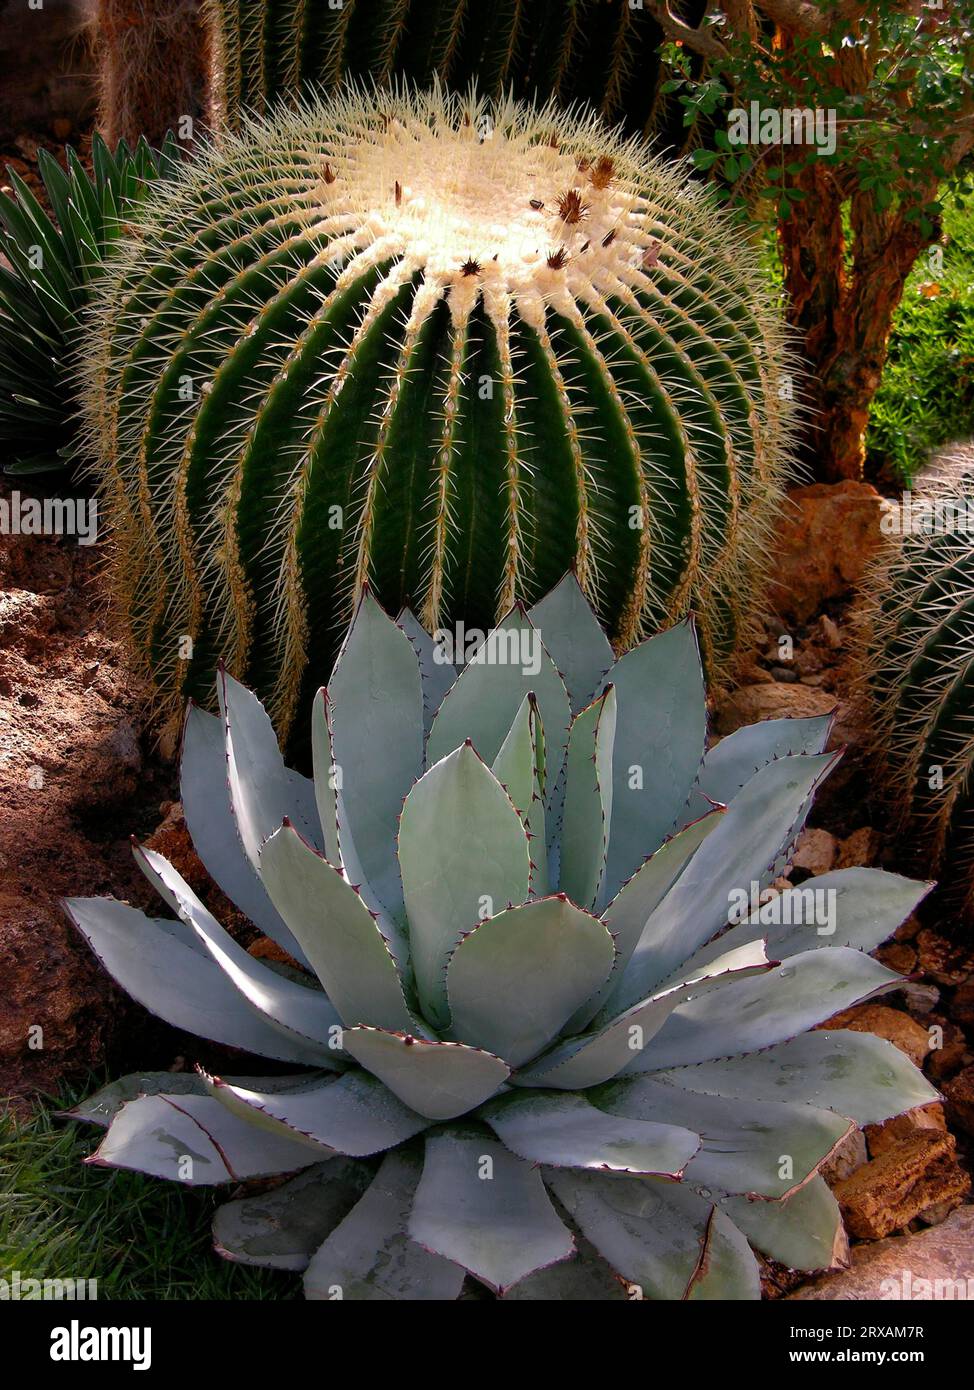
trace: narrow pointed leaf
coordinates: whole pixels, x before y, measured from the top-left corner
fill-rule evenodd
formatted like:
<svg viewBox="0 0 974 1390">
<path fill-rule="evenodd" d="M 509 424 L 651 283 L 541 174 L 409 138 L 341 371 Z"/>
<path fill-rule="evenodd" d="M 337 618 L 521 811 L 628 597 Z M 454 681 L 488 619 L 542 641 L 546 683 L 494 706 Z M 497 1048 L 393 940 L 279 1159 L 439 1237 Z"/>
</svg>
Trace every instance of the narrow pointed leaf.
<svg viewBox="0 0 974 1390">
<path fill-rule="evenodd" d="M 340 874 L 290 827 L 285 825 L 264 844 L 260 861 L 262 878 L 277 909 L 302 948 L 344 1024 L 348 1026 L 367 1021 L 386 1028 L 409 1028 L 410 1020 L 401 981 L 388 946 L 365 903 Z"/>
<path fill-rule="evenodd" d="M 342 805 L 365 876 L 382 902 L 395 914 L 403 898 L 395 852 L 398 820 L 404 796 L 423 769 L 423 697 L 419 661 L 405 633 L 385 613 L 368 592 L 360 604 L 328 684 L 331 703 L 334 757 L 342 776 Z"/>
<path fill-rule="evenodd" d="M 507 792 L 516 809 L 524 819 L 531 805 L 535 782 L 535 748 L 532 725 L 532 693 L 527 693 L 516 714 L 512 725 L 491 767 L 491 771 Z"/>
<path fill-rule="evenodd" d="M 337 782 L 338 770 L 335 760 L 331 724 L 330 699 L 327 689 L 320 688 L 313 703 L 311 726 L 314 794 L 322 831 L 322 842 L 325 859 L 337 869 L 343 868 L 339 839 L 338 794 Z"/>
<path fill-rule="evenodd" d="M 443 645 L 435 643 L 409 608 L 402 611 L 397 620 L 398 624 L 408 637 L 419 662 L 423 699 L 423 729 L 424 739 L 428 737 L 434 716 L 447 692 L 457 677 L 457 671 L 445 655 Z"/>
<path fill-rule="evenodd" d="M 603 677 L 614 661 L 612 649 L 574 574 L 569 571 L 551 591 L 528 611 L 528 616 L 540 632 L 545 646 L 564 681 L 570 697 L 572 712 L 576 713 L 590 703 Z"/>
<path fill-rule="evenodd" d="M 571 726 L 566 767 L 566 788 L 562 822 L 560 887 L 577 905 L 590 909 L 598 907 L 605 887 L 606 856 L 611 839 L 613 787 L 612 763 L 617 717 L 615 687 L 609 686 L 595 702 L 576 716 Z"/>
<path fill-rule="evenodd" d="M 200 1036 L 263 1056 L 313 1066 L 330 1066 L 336 1055 L 323 1045 L 289 1038 L 260 1016 L 217 964 L 184 945 L 137 910 L 111 899 L 70 899 L 65 902 L 67 912 L 107 971 L 131 997 L 169 1024 Z"/>
<path fill-rule="evenodd" d="M 406 797 L 400 824 L 399 853 L 417 991 L 424 1016 L 438 1028 L 447 1023 L 446 963 L 462 932 L 514 902 L 523 902 L 528 895 L 529 853 L 525 829 L 507 794 L 470 745 L 464 745 L 431 768 Z"/>
<path fill-rule="evenodd" d="M 740 728 L 724 738 L 706 753 L 697 785 L 691 795 L 687 816 L 688 821 L 705 814 L 711 802 L 728 805 L 751 777 L 768 763 L 785 756 L 824 753 L 834 720 L 833 714 L 808 718 L 788 718 L 767 720 Z"/>
<path fill-rule="evenodd" d="M 607 868 L 607 896 L 612 896 L 675 827 L 703 758 L 705 734 L 705 696 L 700 658 L 692 625 L 685 621 L 630 650 L 612 667 L 606 679 L 616 687 L 618 713 L 613 760 L 613 800 L 615 823 L 610 841 Z"/>
</svg>

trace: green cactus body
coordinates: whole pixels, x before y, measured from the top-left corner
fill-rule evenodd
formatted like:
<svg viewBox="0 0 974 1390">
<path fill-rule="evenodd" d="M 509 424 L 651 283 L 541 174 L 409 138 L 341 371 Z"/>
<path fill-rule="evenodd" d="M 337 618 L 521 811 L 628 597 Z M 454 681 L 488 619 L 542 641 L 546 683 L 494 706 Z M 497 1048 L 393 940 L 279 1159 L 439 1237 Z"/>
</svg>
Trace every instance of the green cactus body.
<svg viewBox="0 0 974 1390">
<path fill-rule="evenodd" d="M 939 875 L 949 896 L 968 917 L 974 910 L 974 736 L 971 731 L 971 711 L 974 706 L 974 666 L 971 661 L 974 627 L 970 519 L 974 512 L 974 479 L 947 470 L 922 497 L 912 498 L 913 523 L 874 563 L 864 585 L 864 600 L 857 615 L 860 697 L 871 726 L 873 751 L 885 782 L 896 830 L 911 842 L 917 867 Z"/>
<path fill-rule="evenodd" d="M 571 567 L 619 648 L 695 609 L 708 668 L 718 674 L 753 606 L 763 539 L 775 514 L 790 434 L 781 376 L 794 369 L 750 246 L 681 173 L 584 121 L 508 103 L 497 107 L 434 94 L 348 95 L 255 124 L 187 167 L 177 184 L 161 191 L 117 257 L 93 317 L 86 397 L 90 447 L 97 457 L 116 536 L 116 578 L 135 641 L 169 710 L 210 688 L 216 658 L 255 685 L 282 731 L 327 672 L 354 602 L 367 582 L 391 610 L 411 603 L 431 630 L 460 620 L 486 630 L 520 593 L 533 602 Z"/>
<path fill-rule="evenodd" d="M 533 100 L 585 101 L 611 121 L 624 119 L 628 134 L 658 133 L 671 109 L 659 88 L 660 64 L 658 49 L 665 36 L 647 8 L 634 8 L 625 0 L 457 0 L 346 0 L 339 6 L 324 0 L 207 0 L 205 10 L 211 50 L 212 120 L 215 128 L 238 130 L 245 113 L 265 114 L 278 100 L 292 102 L 311 87 L 336 87 L 345 77 L 373 79 L 380 83 L 405 78 L 426 86 L 436 78 L 460 90 L 474 80 L 485 95 L 496 97 L 507 93 Z M 705 6 L 696 2 L 682 8 L 690 23 L 697 23 Z"/>
</svg>

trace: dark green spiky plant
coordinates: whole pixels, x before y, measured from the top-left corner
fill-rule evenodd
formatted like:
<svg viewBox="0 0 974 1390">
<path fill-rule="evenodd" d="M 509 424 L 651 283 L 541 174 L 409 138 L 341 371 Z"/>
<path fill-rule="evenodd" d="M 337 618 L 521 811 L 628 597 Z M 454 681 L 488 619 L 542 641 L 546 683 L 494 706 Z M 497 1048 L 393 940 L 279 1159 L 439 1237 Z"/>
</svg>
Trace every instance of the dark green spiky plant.
<svg viewBox="0 0 974 1390">
<path fill-rule="evenodd" d="M 86 360 L 86 421 L 115 535 L 117 588 L 136 646 L 168 710 L 177 716 L 185 694 L 207 698 L 217 658 L 256 687 L 283 733 L 301 702 L 325 677 L 354 603 L 368 582 L 390 610 L 411 602 L 430 630 L 463 622 L 486 631 L 519 593 L 532 602 L 572 567 L 618 648 L 695 610 L 710 673 L 716 674 L 754 607 L 766 533 L 774 519 L 790 437 L 791 362 L 782 324 L 749 243 L 676 168 L 607 132 L 596 117 L 446 95 L 351 93 L 276 115 L 187 165 L 177 181 L 159 187 L 101 283 Z"/>
<path fill-rule="evenodd" d="M 346 77 L 384 82 L 405 78 L 424 86 L 436 79 L 461 90 L 475 80 L 481 92 L 493 98 L 509 92 L 525 100 L 585 101 L 611 122 L 623 120 L 628 134 L 658 135 L 667 122 L 667 98 L 660 92 L 658 48 L 664 35 L 647 8 L 634 8 L 625 0 L 455 0 L 345 0 L 339 7 L 322 0 L 207 0 L 204 7 L 210 39 L 212 127 L 238 129 L 244 112 L 265 114 L 277 100 L 291 102 L 310 87 L 334 88 Z M 691 23 L 697 23 L 705 7 L 697 0 L 677 7 Z"/>
<path fill-rule="evenodd" d="M 44 471 L 66 465 L 73 455 L 77 425 L 77 400 L 70 367 L 76 347 L 80 314 L 87 303 L 106 252 L 150 183 L 175 171 L 179 157 L 177 145 L 168 138 L 158 154 L 141 140 L 133 152 L 122 142 L 113 154 L 97 135 L 92 142 L 93 173 L 89 174 L 72 148 L 66 149 L 66 171 L 45 149 L 38 150 L 38 163 L 53 219 L 17 173 L 7 170 L 14 195 L 0 194 L 0 251 L 10 264 L 0 266 L 0 441 L 14 455 L 7 472 Z"/>
<path fill-rule="evenodd" d="M 974 477 L 962 469 L 949 468 L 915 496 L 908 493 L 909 512 L 889 511 L 896 540 L 878 556 L 865 580 L 863 600 L 857 618 L 860 694 L 872 736 L 874 754 L 888 793 L 895 829 L 912 850 L 917 866 L 940 877 L 947 901 L 952 900 L 968 918 L 974 913 L 974 538 Z"/>
</svg>

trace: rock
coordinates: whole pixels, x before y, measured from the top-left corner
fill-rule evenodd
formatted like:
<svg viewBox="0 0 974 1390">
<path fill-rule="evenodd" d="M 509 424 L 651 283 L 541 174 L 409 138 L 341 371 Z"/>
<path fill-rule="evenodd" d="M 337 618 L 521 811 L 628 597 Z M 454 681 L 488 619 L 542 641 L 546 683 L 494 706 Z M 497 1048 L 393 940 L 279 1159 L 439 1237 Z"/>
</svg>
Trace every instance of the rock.
<svg viewBox="0 0 974 1390">
<path fill-rule="evenodd" d="M 826 1274 L 787 1296 L 797 1300 L 902 1301 L 940 1299 L 974 1299 L 974 1206 L 965 1206 L 953 1211 L 942 1224 L 921 1233 L 890 1237 L 872 1244 L 855 1246 L 852 1251 L 852 1266 L 846 1270 Z"/>
<path fill-rule="evenodd" d="M 880 1239 L 906 1226 L 924 1210 L 938 1203 L 960 1204 L 970 1189 L 970 1179 L 956 1161 L 956 1141 L 951 1134 L 934 1130 L 916 1132 L 913 1137 L 895 1144 L 836 1185 L 833 1191 L 842 1211 L 843 1219 L 850 1235 L 869 1240 Z"/>
<path fill-rule="evenodd" d="M 880 834 L 870 826 L 865 826 L 858 829 L 841 841 L 838 847 L 835 866 L 836 870 L 847 868 L 873 865 L 877 859 L 882 843 Z"/>
<path fill-rule="evenodd" d="M 928 1018 L 928 1026 L 931 1031 L 931 1047 L 927 1057 L 926 1072 L 935 1085 L 945 1081 L 957 1071 L 963 1064 L 967 1046 L 964 1034 L 958 1026 L 939 1015 L 931 1014 Z"/>
<path fill-rule="evenodd" d="M 798 681 L 798 672 L 792 668 L 777 665 L 772 667 L 770 673 L 776 682 L 788 684 L 794 683 Z"/>
<path fill-rule="evenodd" d="M 894 931 L 894 939 L 897 941 L 913 941 L 922 929 L 922 924 L 916 914 L 912 914 Z"/>
<path fill-rule="evenodd" d="M 811 876 L 827 873 L 834 865 L 837 843 L 834 837 L 828 832 L 822 829 L 805 829 L 798 838 L 796 851 L 792 858 L 791 865 L 792 870 L 801 869 Z"/>
<path fill-rule="evenodd" d="M 831 1156 L 821 1167 L 820 1173 L 832 1187 L 849 1176 L 869 1160 L 865 1133 L 861 1130 L 855 1129 L 843 1139 Z"/>
<path fill-rule="evenodd" d="M 816 484 L 792 489 L 779 530 L 779 545 L 772 562 L 774 577 L 768 598 L 781 619 L 804 623 L 818 612 L 827 601 L 846 597 L 858 583 L 870 558 L 883 540 L 880 532 L 881 496 L 869 485 L 854 481 L 845 481 L 835 484 Z"/>
<path fill-rule="evenodd" d="M 953 943 L 930 928 L 920 931 L 916 938 L 920 970 L 940 985 L 951 986 L 963 983 L 974 970 L 974 958 L 969 949 Z"/>
<path fill-rule="evenodd" d="M 788 685 L 773 681 L 741 687 L 723 700 L 716 714 L 715 731 L 723 736 L 745 725 L 772 718 L 817 716 L 830 713 L 836 709 L 837 702 L 834 696 L 801 684 Z"/>
<path fill-rule="evenodd" d="M 943 1133 L 946 1129 L 943 1104 L 938 1100 L 891 1118 L 882 1124 L 867 1125 L 864 1132 L 870 1157 L 875 1158 L 901 1142 L 923 1131 L 935 1130 Z"/>
<path fill-rule="evenodd" d="M 894 941 L 880 947 L 873 953 L 876 959 L 889 968 L 905 975 L 910 974 L 916 967 L 916 953 L 909 944 Z"/>
<path fill-rule="evenodd" d="M 947 1113 L 953 1125 L 963 1130 L 974 1138 L 974 1066 L 968 1065 L 950 1080 L 946 1082 L 943 1089 L 947 1108 Z"/>
<path fill-rule="evenodd" d="M 930 1047 L 930 1036 L 927 1029 L 905 1012 L 881 1004 L 865 1003 L 841 1012 L 821 1025 L 823 1029 L 833 1030 L 843 1028 L 864 1032 L 871 1032 L 892 1042 L 918 1066 L 922 1066 Z"/>
<path fill-rule="evenodd" d="M 843 642 L 842 634 L 836 623 L 827 614 L 821 614 L 818 623 L 824 640 L 831 649 L 836 650 L 842 646 Z"/>
<path fill-rule="evenodd" d="M 935 986 L 909 981 L 899 988 L 898 992 L 909 1012 L 914 1015 L 925 1015 L 930 1013 L 938 1004 L 940 997 L 940 990 Z"/>
<path fill-rule="evenodd" d="M 952 1017 L 961 1024 L 969 1028 L 974 1028 L 974 979 L 969 979 L 958 987 L 954 994 L 951 1009 Z"/>
</svg>

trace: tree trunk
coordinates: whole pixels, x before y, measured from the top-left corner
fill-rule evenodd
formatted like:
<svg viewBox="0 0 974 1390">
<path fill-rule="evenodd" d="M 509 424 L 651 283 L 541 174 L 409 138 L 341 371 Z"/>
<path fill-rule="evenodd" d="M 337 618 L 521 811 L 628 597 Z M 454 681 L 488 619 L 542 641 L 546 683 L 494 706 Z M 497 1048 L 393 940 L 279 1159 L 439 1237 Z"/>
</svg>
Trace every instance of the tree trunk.
<svg viewBox="0 0 974 1390">
<path fill-rule="evenodd" d="M 894 210 L 878 211 L 872 191 L 853 190 L 849 203 L 852 243 L 848 249 L 842 225 L 842 194 L 828 167 L 815 165 L 796 180 L 807 196 L 779 227 L 779 241 L 790 304 L 787 317 L 799 333 L 809 373 L 805 398 L 811 409 L 802 443 L 802 457 L 821 481 L 861 478 L 865 456 L 864 438 L 870 405 L 880 382 L 895 310 L 902 298 L 905 282 L 919 254 L 935 237 L 921 235 L 916 223 L 906 220 L 905 212 L 934 195 L 925 190 Z M 847 249 L 851 251 L 851 269 L 847 262 Z"/>
</svg>

